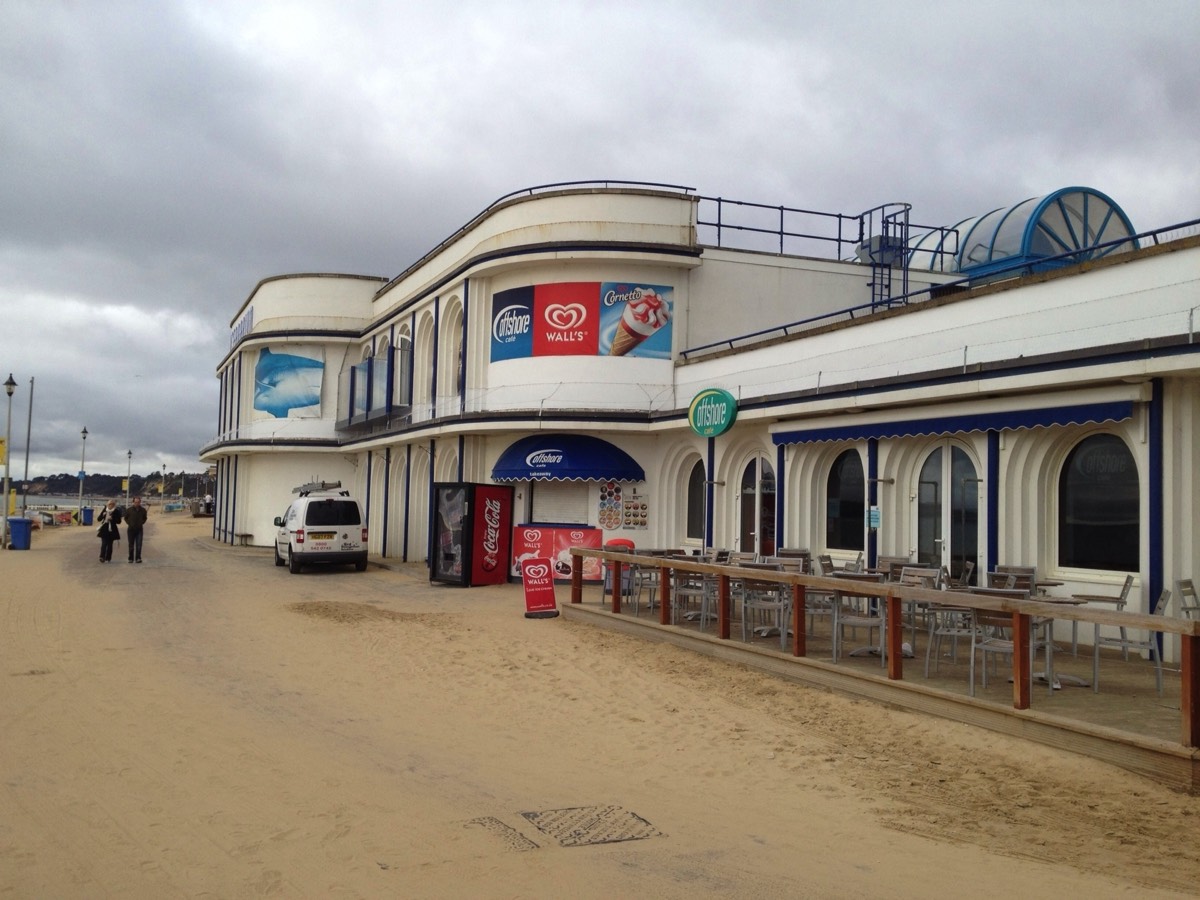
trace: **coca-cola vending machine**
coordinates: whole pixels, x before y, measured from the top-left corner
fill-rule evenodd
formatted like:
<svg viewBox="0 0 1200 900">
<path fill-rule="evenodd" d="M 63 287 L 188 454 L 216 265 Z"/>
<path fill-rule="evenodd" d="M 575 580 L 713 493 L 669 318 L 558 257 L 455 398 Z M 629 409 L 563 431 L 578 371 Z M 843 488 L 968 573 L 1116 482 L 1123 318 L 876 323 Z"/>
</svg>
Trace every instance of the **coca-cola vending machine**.
<svg viewBox="0 0 1200 900">
<path fill-rule="evenodd" d="M 513 486 L 455 482 L 451 483 L 434 483 L 432 549 L 430 556 L 430 580 L 465 586 L 507 583 L 512 526 Z"/>
</svg>

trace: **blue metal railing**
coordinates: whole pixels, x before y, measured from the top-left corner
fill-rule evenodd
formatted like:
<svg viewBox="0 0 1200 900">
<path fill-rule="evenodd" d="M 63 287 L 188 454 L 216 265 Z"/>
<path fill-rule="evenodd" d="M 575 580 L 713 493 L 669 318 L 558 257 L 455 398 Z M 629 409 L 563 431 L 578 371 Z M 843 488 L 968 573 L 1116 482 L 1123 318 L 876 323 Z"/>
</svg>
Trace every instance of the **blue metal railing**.
<svg viewBox="0 0 1200 900">
<path fill-rule="evenodd" d="M 687 349 L 680 351 L 680 358 L 685 359 L 719 350 L 733 350 L 740 344 L 756 342 L 773 336 L 782 337 L 844 319 L 850 320 L 885 309 L 930 299 L 934 294 L 951 293 L 998 280 L 1028 275 L 1056 264 L 1067 265 L 1106 255 L 1122 245 L 1131 246 L 1134 239 L 1144 247 L 1147 241 L 1155 245 L 1162 243 L 1162 236 L 1200 226 L 1200 218 L 1081 249 L 1077 249 L 1054 256 L 1022 261 L 988 271 L 984 277 L 970 276 L 905 293 L 884 304 L 874 300 L 854 306 L 831 311 L 806 318 Z"/>
</svg>

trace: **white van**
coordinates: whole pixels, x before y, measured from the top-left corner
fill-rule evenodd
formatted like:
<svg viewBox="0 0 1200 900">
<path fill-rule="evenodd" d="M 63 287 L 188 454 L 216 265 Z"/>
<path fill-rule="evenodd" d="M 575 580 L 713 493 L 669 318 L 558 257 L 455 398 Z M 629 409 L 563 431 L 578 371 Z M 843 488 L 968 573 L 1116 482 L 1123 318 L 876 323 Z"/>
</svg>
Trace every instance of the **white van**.
<svg viewBox="0 0 1200 900">
<path fill-rule="evenodd" d="M 299 574 L 303 566 L 316 563 L 346 564 L 353 563 L 358 572 L 367 569 L 367 531 L 361 505 L 344 490 L 336 490 L 341 484 L 318 483 L 298 488 L 299 497 L 290 504 L 283 516 L 273 519 L 277 529 L 274 554 L 276 566 L 288 565 L 291 574 Z"/>
</svg>

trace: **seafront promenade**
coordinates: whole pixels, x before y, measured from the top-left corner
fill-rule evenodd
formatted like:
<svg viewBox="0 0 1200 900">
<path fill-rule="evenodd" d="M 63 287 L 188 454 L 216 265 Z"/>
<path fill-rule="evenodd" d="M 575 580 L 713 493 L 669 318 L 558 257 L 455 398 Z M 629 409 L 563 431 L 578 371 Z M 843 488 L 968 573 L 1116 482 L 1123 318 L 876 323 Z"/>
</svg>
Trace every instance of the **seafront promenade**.
<svg viewBox="0 0 1200 900">
<path fill-rule="evenodd" d="M 0 552 L 0 731 L 0 894 L 18 897 L 389 896 L 912 897 L 1019 894 L 1162 897 L 1192 895 L 1200 870 L 1200 852 L 1178 836 L 1200 812 L 1200 801 L 1086 758 L 946 721 L 879 707 L 570 619 L 526 620 L 518 586 L 464 589 L 430 585 L 421 566 L 314 571 L 294 576 L 272 565 L 269 549 L 224 547 L 211 540 L 211 520 L 151 512 L 143 566 L 97 565 L 93 530 L 67 526 L 34 533 L 31 550 Z"/>
</svg>

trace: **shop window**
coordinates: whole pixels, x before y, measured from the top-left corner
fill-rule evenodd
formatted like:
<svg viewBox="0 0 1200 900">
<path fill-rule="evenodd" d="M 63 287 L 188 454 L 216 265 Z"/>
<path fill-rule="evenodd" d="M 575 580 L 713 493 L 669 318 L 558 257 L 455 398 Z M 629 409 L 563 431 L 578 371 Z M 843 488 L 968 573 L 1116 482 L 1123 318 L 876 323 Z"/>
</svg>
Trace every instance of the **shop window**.
<svg viewBox="0 0 1200 900">
<path fill-rule="evenodd" d="M 865 479 L 861 458 L 857 450 L 851 449 L 840 454 L 831 467 L 826 489 L 826 546 L 831 549 L 862 551 L 864 547 L 865 495 Z"/>
<path fill-rule="evenodd" d="M 691 471 L 689 478 L 687 492 L 686 525 L 686 537 L 689 539 L 704 540 L 705 486 L 705 470 L 702 462 L 696 462 Z"/>
<path fill-rule="evenodd" d="M 1072 449 L 1063 466 L 1059 479 L 1058 530 L 1059 564 L 1064 567 L 1133 572 L 1139 571 L 1140 505 L 1139 479 L 1134 459 L 1125 442 L 1115 435 L 1097 435 L 1084 439 Z"/>
</svg>

